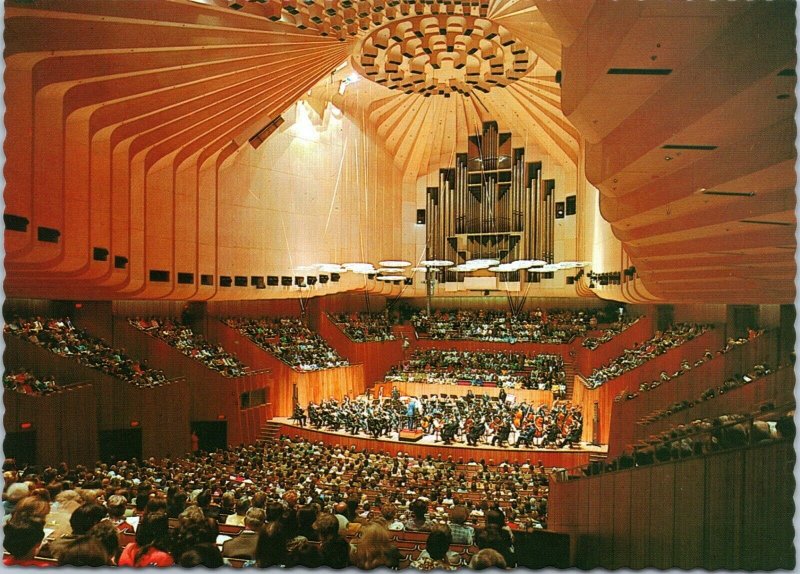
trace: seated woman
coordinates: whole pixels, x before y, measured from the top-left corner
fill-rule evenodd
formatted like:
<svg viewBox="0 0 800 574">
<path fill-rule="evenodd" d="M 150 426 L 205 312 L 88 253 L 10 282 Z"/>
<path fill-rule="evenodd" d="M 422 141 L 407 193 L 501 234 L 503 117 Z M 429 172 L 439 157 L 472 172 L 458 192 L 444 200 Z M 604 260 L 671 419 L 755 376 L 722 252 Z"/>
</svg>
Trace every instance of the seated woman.
<svg viewBox="0 0 800 574">
<path fill-rule="evenodd" d="M 448 570 L 456 570 L 460 564 L 460 556 L 454 553 L 448 554 L 449 547 L 452 541 L 452 536 L 449 528 L 444 525 L 435 525 L 431 531 L 427 540 L 425 550 L 422 551 L 417 559 L 410 564 L 411 567 L 422 571 L 429 571 L 437 569 Z"/>
<path fill-rule="evenodd" d="M 169 532 L 168 519 L 166 513 L 157 511 L 143 516 L 137 530 L 135 541 L 127 545 L 123 551 L 118 563 L 119 566 L 147 567 L 151 566 L 160 567 L 174 566 L 174 561 L 169 551 Z"/>
<path fill-rule="evenodd" d="M 394 569 L 398 567 L 401 557 L 398 548 L 391 542 L 389 531 L 382 525 L 375 523 L 370 523 L 361 528 L 361 534 L 355 551 L 351 552 L 350 562 L 352 566 L 364 570 L 371 570 L 378 567 L 384 567 Z"/>
</svg>

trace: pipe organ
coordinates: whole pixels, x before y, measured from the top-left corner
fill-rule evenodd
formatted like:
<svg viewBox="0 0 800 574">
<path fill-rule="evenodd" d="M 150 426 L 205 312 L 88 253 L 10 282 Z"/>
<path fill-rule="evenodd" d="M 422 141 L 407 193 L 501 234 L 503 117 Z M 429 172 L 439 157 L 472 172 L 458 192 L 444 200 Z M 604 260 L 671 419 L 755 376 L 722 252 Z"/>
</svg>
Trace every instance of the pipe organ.
<svg viewBox="0 0 800 574">
<path fill-rule="evenodd" d="M 438 186 L 427 188 L 427 258 L 449 260 L 459 264 L 472 259 L 493 258 L 505 263 L 520 259 L 539 259 L 552 263 L 554 254 L 555 179 L 543 179 L 541 161 L 526 161 L 524 147 L 512 148 L 512 133 L 498 131 L 497 122 L 492 121 L 483 123 L 481 132 L 468 137 L 467 153 L 456 154 L 454 166 L 439 170 Z"/>
</svg>

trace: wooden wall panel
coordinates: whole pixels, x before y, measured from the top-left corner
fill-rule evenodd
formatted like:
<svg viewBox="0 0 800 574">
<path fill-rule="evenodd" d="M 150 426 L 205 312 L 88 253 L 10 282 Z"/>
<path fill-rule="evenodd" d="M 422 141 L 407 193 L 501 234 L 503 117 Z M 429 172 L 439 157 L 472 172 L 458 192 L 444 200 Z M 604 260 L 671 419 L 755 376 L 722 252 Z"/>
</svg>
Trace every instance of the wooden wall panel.
<svg viewBox="0 0 800 574">
<path fill-rule="evenodd" d="M 317 331 L 339 354 L 348 359 L 350 363 L 363 365 L 365 376 L 365 383 L 368 387 L 381 381 L 391 366 L 401 363 L 404 357 L 403 341 L 399 338 L 392 341 L 369 342 L 357 343 L 351 340 L 324 312 L 318 318 Z"/>
<path fill-rule="evenodd" d="M 614 569 L 624 568 L 631 564 L 632 529 L 632 514 L 633 500 L 635 492 L 632 488 L 632 473 L 619 473 L 615 476 L 613 498 L 613 553 L 610 567 Z"/>
<path fill-rule="evenodd" d="M 588 514 L 586 522 L 586 530 L 584 534 L 585 540 L 583 544 L 584 557 L 583 564 L 600 564 L 603 559 L 601 552 L 605 549 L 603 541 L 608 534 L 605 520 L 608 515 L 603 512 L 608 510 L 608 502 L 603 500 L 599 492 L 601 485 L 601 481 L 596 478 L 589 478 L 590 482 L 588 486 L 587 498 Z"/>
<path fill-rule="evenodd" d="M 498 463 L 503 460 L 510 462 L 528 463 L 535 466 L 540 460 L 545 467 L 571 468 L 588 462 L 589 454 L 585 451 L 567 451 L 487 448 L 469 448 L 462 446 L 429 445 L 414 443 L 404 443 L 393 440 L 380 439 L 376 441 L 370 438 L 358 437 L 326 431 L 319 431 L 312 428 L 302 428 L 288 424 L 282 424 L 280 432 L 291 437 L 298 436 L 314 441 L 322 441 L 329 445 L 354 446 L 358 450 L 373 450 L 378 449 L 391 455 L 395 455 L 399 452 L 407 453 L 414 457 L 439 456 L 446 460 L 452 457 L 453 461 L 485 460 L 491 464 Z"/>
<path fill-rule="evenodd" d="M 589 389 L 576 377 L 574 384 L 572 403 L 581 404 L 584 414 L 584 440 L 591 439 L 594 425 L 591 415 L 594 402 L 599 403 L 599 443 L 610 445 L 609 456 L 617 456 L 621 451 L 617 444 L 609 444 L 610 430 L 615 397 L 623 390 L 637 389 L 641 381 L 656 379 L 661 371 L 674 372 L 685 357 L 692 363 L 700 357 L 706 348 L 714 349 L 719 346 L 720 335 L 717 331 L 711 330 L 680 346 L 670 349 L 665 353 L 622 375 L 607 382 L 595 389 Z M 623 436 L 619 444 L 626 444 L 631 441 Z M 623 434 L 629 436 L 632 429 Z"/>
<path fill-rule="evenodd" d="M 189 390 L 185 379 L 177 379 L 155 388 L 140 388 L 79 364 L 72 359 L 53 354 L 37 346 L 14 337 L 7 337 L 4 361 L 8 368 L 25 367 L 40 376 L 51 374 L 59 381 L 70 383 L 91 381 L 93 392 L 92 404 L 96 412 L 97 430 L 110 430 L 130 428 L 130 421 L 139 421 L 143 438 L 143 451 L 157 457 L 183 453 L 189 450 L 189 403 L 186 399 Z"/>
<path fill-rule="evenodd" d="M 664 465 L 657 468 L 651 468 L 650 493 L 641 493 L 642 497 L 646 495 L 650 502 L 649 542 L 650 546 L 649 567 L 664 569 L 673 567 L 673 526 L 675 521 L 674 494 L 675 469 L 674 465 Z"/>
<path fill-rule="evenodd" d="M 747 570 L 771 570 L 777 568 L 792 568 L 796 559 L 793 519 L 795 504 L 786 504 L 795 494 L 796 481 L 793 471 L 797 457 L 791 444 L 783 443 L 777 448 L 766 446 L 748 450 L 745 454 L 745 472 L 741 495 L 742 502 L 740 568 Z M 774 472 L 773 480 L 765 480 L 765 473 Z"/>
<path fill-rule="evenodd" d="M 709 458 L 705 468 L 705 513 L 704 520 L 705 530 L 704 534 L 705 546 L 701 554 L 706 568 L 732 570 L 740 567 L 739 555 L 742 542 L 741 536 L 742 512 L 742 496 L 744 465 L 744 451 L 737 451 L 728 453 L 721 453 Z"/>
<path fill-rule="evenodd" d="M 94 404 L 94 388 L 89 383 L 70 386 L 56 393 L 43 396 L 33 396 L 9 391 L 5 391 L 3 395 L 5 407 L 4 418 L 4 427 L 7 432 L 20 431 L 19 425 L 24 422 L 32 423 L 32 430 L 36 432 L 36 462 L 40 465 L 54 465 L 63 460 L 72 466 L 79 464 L 94 464 L 98 457 L 97 413 Z"/>
<path fill-rule="evenodd" d="M 599 481 L 599 490 L 596 503 L 599 509 L 597 547 L 593 550 L 596 552 L 596 561 L 598 565 L 604 568 L 612 568 L 614 561 L 614 555 L 615 539 L 614 534 L 615 512 L 617 502 L 614 497 L 615 493 L 615 484 L 617 477 L 612 475 Z"/>
<path fill-rule="evenodd" d="M 641 569 L 651 564 L 649 557 L 651 541 L 650 532 L 650 521 L 651 503 L 650 494 L 651 486 L 650 482 L 652 469 L 648 468 L 640 468 L 630 474 L 630 520 L 628 525 L 630 534 L 630 557 L 628 562 L 625 566 L 635 569 Z"/>
<path fill-rule="evenodd" d="M 700 458 L 685 461 L 675 465 L 674 482 L 674 495 L 672 503 L 674 510 L 674 517 L 672 537 L 673 549 L 673 563 L 676 567 L 685 568 L 691 568 L 702 562 L 704 553 L 703 512 L 707 491 L 703 486 L 708 484 L 705 478 L 705 461 Z"/>
</svg>

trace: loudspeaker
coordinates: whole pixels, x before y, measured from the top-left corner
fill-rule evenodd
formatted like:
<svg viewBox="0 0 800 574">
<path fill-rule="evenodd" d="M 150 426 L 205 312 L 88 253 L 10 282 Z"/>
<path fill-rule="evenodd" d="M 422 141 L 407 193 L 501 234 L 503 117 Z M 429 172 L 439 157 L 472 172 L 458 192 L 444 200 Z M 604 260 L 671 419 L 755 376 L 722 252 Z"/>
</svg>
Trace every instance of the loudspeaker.
<svg viewBox="0 0 800 574">
<path fill-rule="evenodd" d="M 375 279 L 376 275 L 377 274 L 372 273 L 367 275 L 368 279 L 373 280 L 371 279 Z"/>
<path fill-rule="evenodd" d="M 10 231 L 14 231 L 25 232 L 29 224 L 29 220 L 25 217 L 9 214 L 4 214 L 3 217 L 6 230 Z"/>
<path fill-rule="evenodd" d="M 569 285 L 573 285 L 575 282 L 575 277 L 573 276 L 567 276 L 566 279 L 566 284 Z"/>
<path fill-rule="evenodd" d="M 179 272 L 177 275 L 177 284 L 194 284 L 194 274 L 192 273 Z"/>
<path fill-rule="evenodd" d="M 169 271 L 163 270 L 149 270 L 149 280 L 152 282 L 169 282 Z"/>
<path fill-rule="evenodd" d="M 416 224 L 423 225 L 426 223 L 426 210 L 424 209 L 418 209 L 416 212 Z"/>
<path fill-rule="evenodd" d="M 251 276 L 251 285 L 256 287 L 258 289 L 265 289 L 266 287 L 265 281 L 263 276 Z"/>
<path fill-rule="evenodd" d="M 279 278 L 276 276 L 268 276 L 267 279 L 267 285 L 270 286 L 278 286 L 279 284 Z"/>
<path fill-rule="evenodd" d="M 566 197 L 566 205 L 565 207 L 567 216 L 574 215 L 576 214 L 576 195 L 571 195 Z"/>
<path fill-rule="evenodd" d="M 317 282 L 317 277 L 315 276 L 309 276 L 306 278 L 308 286 L 309 285 L 315 285 Z"/>
<path fill-rule="evenodd" d="M 234 285 L 237 287 L 247 287 L 248 285 L 248 281 L 246 276 L 235 276 L 234 279 Z"/>
<path fill-rule="evenodd" d="M 261 129 L 253 136 L 249 140 L 249 142 L 253 148 L 257 148 L 273 133 L 286 121 L 280 116 L 278 116 Z"/>
<path fill-rule="evenodd" d="M 555 207 L 555 219 L 561 219 L 565 217 L 565 206 L 564 202 L 556 202 Z"/>
<path fill-rule="evenodd" d="M 340 274 L 336 273 L 332 273 L 330 278 L 332 282 L 338 282 L 340 279 Z"/>
<path fill-rule="evenodd" d="M 220 288 L 221 287 L 231 287 L 233 283 L 233 281 L 232 277 L 228 276 L 220 276 L 219 281 Z"/>
<path fill-rule="evenodd" d="M 305 278 L 301 276 L 295 276 L 294 279 L 294 284 L 297 286 L 304 286 L 305 282 Z"/>
<path fill-rule="evenodd" d="M 60 231 L 52 228 L 44 227 L 37 227 L 37 239 L 42 242 L 58 243 L 60 235 Z"/>
<path fill-rule="evenodd" d="M 93 260 L 98 261 L 108 261 L 109 250 L 104 248 L 98 247 L 93 247 Z"/>
<path fill-rule="evenodd" d="M 413 285 L 413 278 L 409 277 L 408 277 L 404 279 L 404 284 L 407 285 Z"/>
<path fill-rule="evenodd" d="M 115 256 L 114 259 L 114 267 L 118 269 L 125 269 L 129 260 L 125 257 L 121 256 Z"/>
<path fill-rule="evenodd" d="M 319 277 L 319 282 L 322 284 L 326 284 L 329 280 L 329 276 L 325 274 L 320 274 Z"/>
<path fill-rule="evenodd" d="M 284 286 L 291 286 L 292 284 L 292 277 L 285 276 L 281 276 L 281 285 Z"/>
</svg>

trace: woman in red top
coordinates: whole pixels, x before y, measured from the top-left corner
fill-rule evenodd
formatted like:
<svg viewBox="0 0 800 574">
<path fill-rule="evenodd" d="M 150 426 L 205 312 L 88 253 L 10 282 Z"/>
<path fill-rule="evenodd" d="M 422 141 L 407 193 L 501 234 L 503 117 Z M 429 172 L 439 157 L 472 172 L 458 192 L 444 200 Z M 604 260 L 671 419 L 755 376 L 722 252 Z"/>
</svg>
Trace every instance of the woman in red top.
<svg viewBox="0 0 800 574">
<path fill-rule="evenodd" d="M 136 541 L 127 545 L 123 551 L 118 562 L 118 566 L 149 567 L 166 567 L 174 565 L 174 561 L 169 551 L 169 535 L 168 518 L 165 512 L 157 511 L 143 516 L 136 532 Z"/>
</svg>

